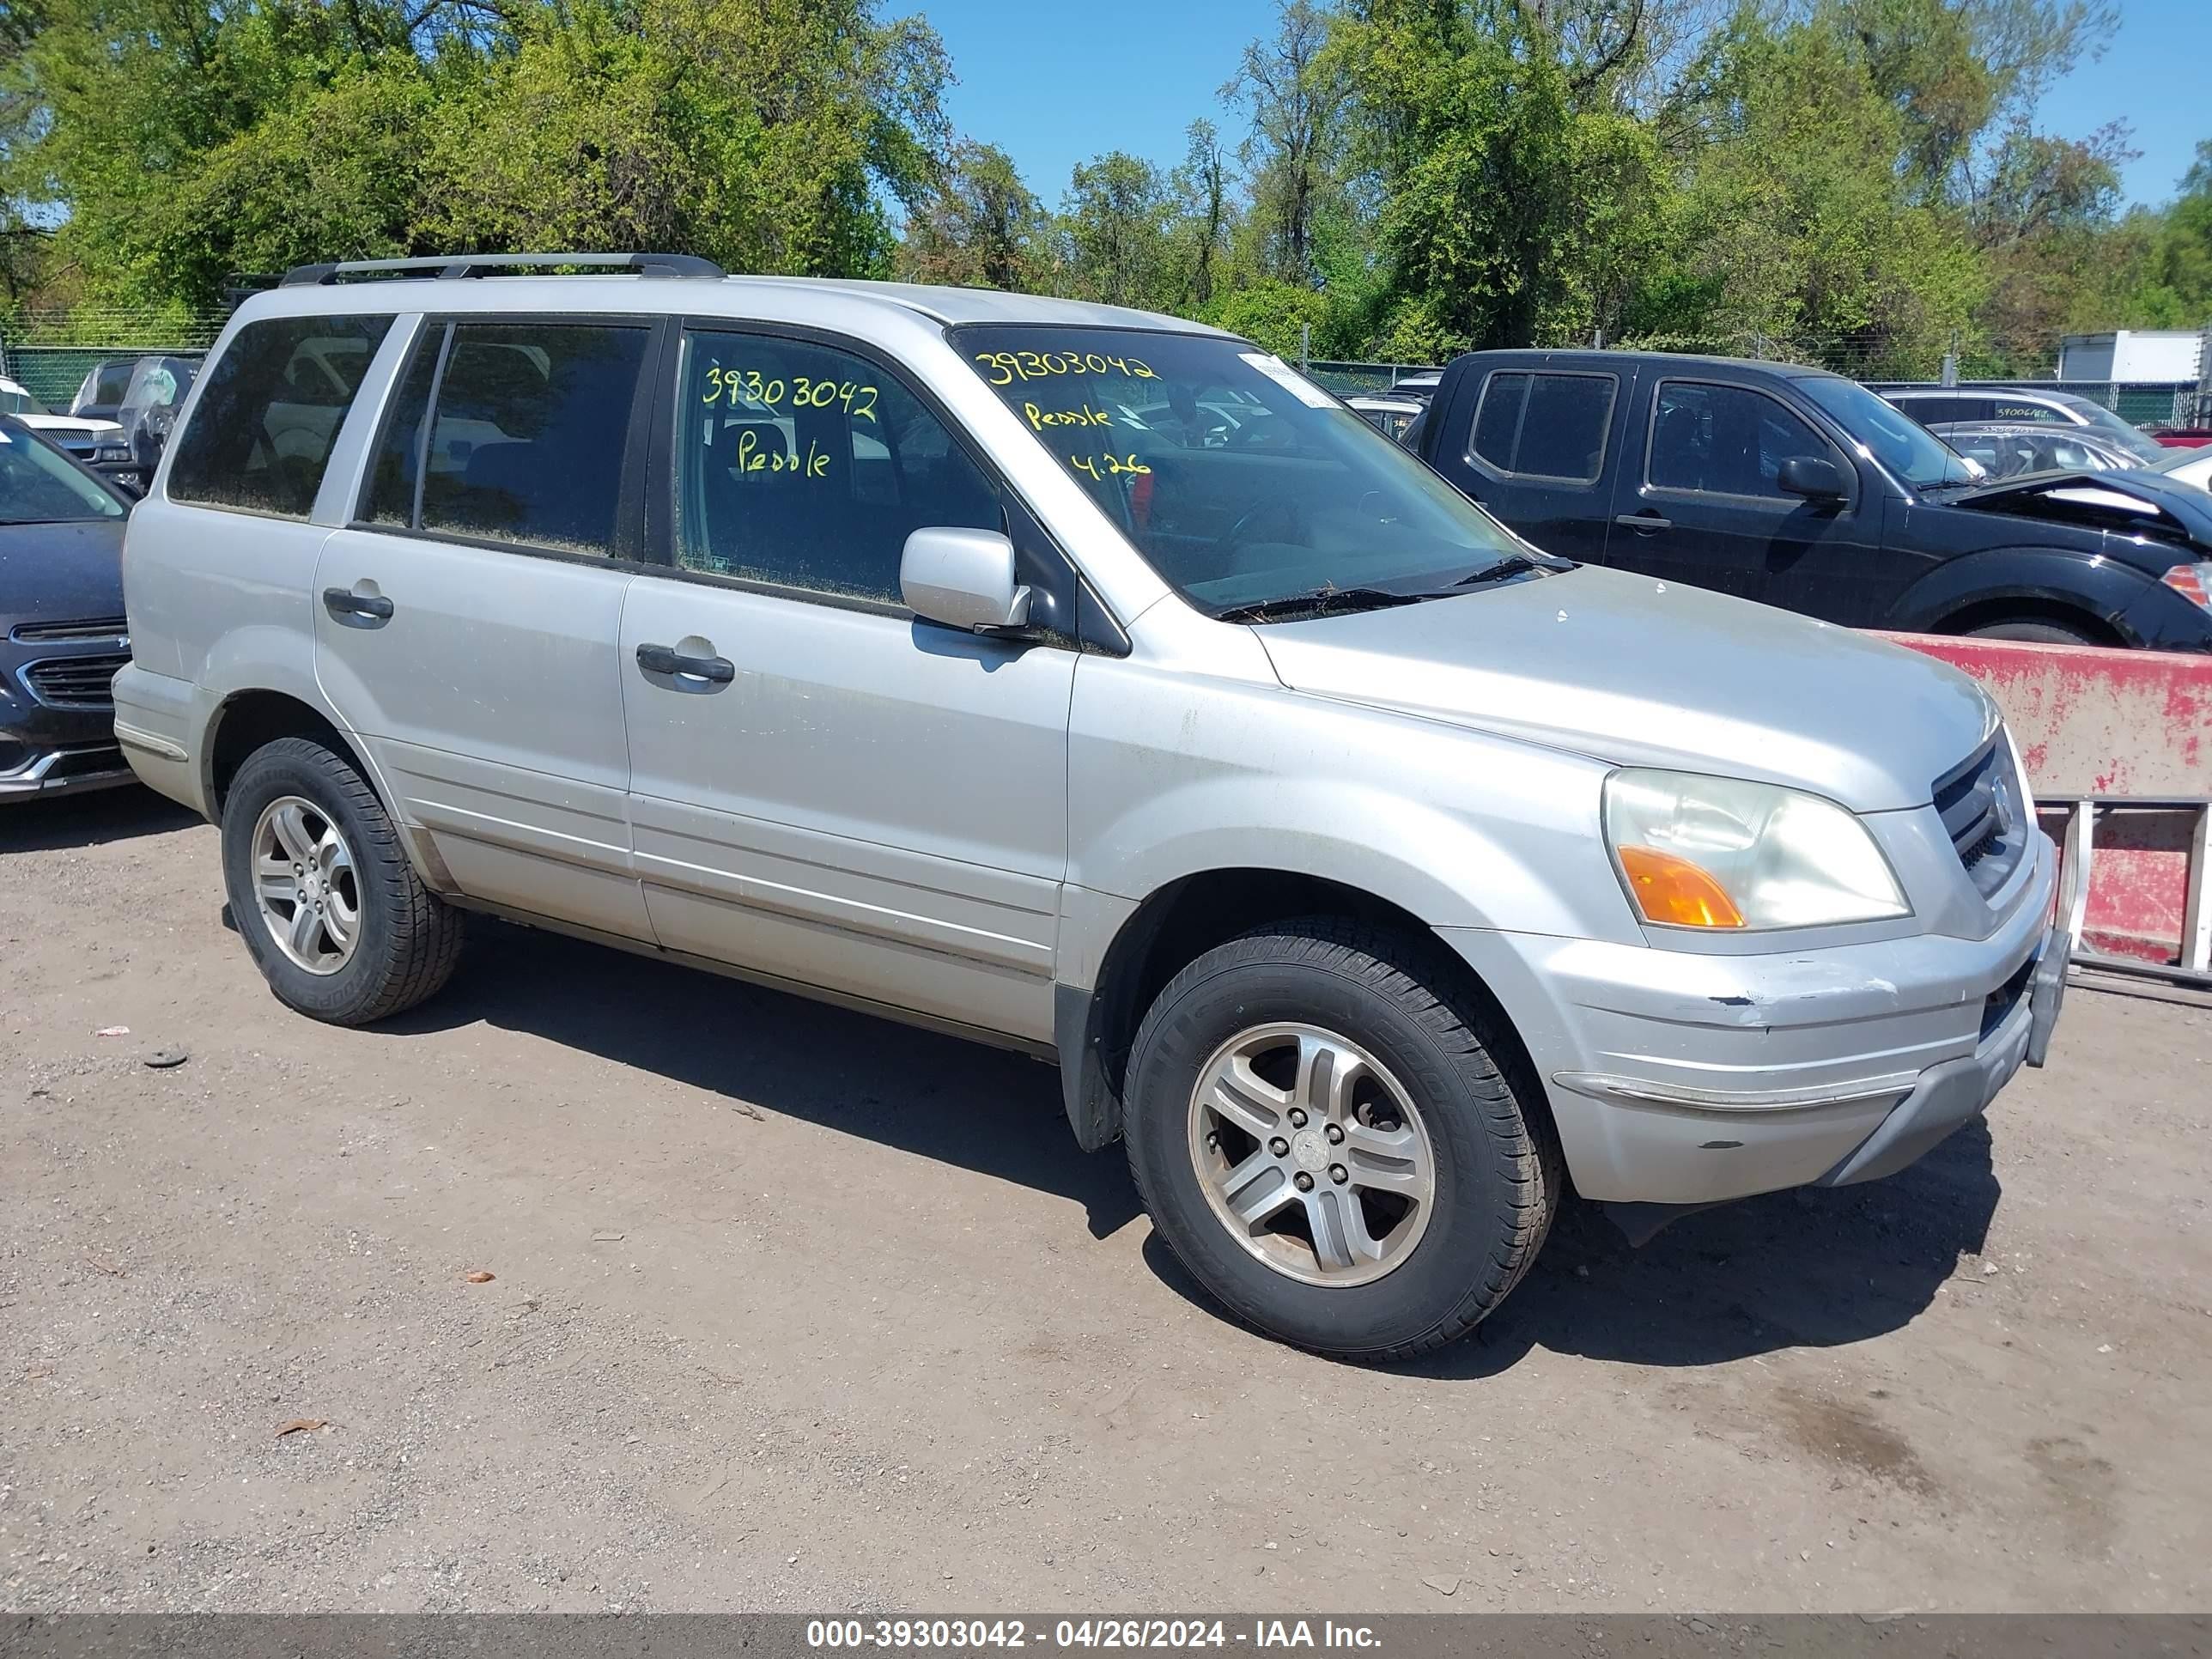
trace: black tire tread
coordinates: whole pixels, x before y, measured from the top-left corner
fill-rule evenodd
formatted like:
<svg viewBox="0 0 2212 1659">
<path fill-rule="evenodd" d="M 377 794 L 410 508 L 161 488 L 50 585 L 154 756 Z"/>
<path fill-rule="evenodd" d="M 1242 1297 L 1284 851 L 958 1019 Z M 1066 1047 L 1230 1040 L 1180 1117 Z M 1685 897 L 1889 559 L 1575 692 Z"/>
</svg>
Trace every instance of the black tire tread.
<svg viewBox="0 0 2212 1659">
<path fill-rule="evenodd" d="M 1466 997 L 1452 995 L 1464 975 L 1435 944 L 1343 916 L 1317 915 L 1267 924 L 1200 955 L 1170 980 L 1148 1009 L 1132 1046 L 1129 1072 L 1133 1076 L 1149 1041 L 1180 994 L 1208 977 L 1249 965 L 1291 963 L 1337 975 L 1390 1000 L 1423 1026 L 1455 1065 L 1466 1095 L 1511 1175 L 1510 1224 L 1502 1247 L 1493 1250 L 1462 1299 L 1428 1331 L 1388 1348 L 1355 1351 L 1302 1344 L 1332 1358 L 1391 1364 L 1417 1358 L 1458 1341 L 1498 1307 L 1533 1267 L 1551 1225 L 1564 1185 L 1564 1159 L 1547 1115 L 1540 1109 L 1524 1113 L 1492 1053 L 1511 1048 L 1481 1037 L 1490 1020 Z M 1159 1213 L 1133 1137 L 1124 1134 L 1132 1176 L 1148 1214 Z"/>
<path fill-rule="evenodd" d="M 349 760 L 312 738 L 287 738 L 266 744 L 246 759 L 232 787 L 234 799 L 258 763 L 289 763 L 317 776 L 356 814 L 368 844 L 358 849 L 356 873 L 377 888 L 377 901 L 387 907 L 392 945 L 367 994 L 342 1014 L 303 1009 L 330 1024 L 356 1027 L 392 1017 L 427 1000 L 447 983 L 459 962 L 465 938 L 465 918 L 429 890 L 413 866 L 380 799 Z"/>
</svg>

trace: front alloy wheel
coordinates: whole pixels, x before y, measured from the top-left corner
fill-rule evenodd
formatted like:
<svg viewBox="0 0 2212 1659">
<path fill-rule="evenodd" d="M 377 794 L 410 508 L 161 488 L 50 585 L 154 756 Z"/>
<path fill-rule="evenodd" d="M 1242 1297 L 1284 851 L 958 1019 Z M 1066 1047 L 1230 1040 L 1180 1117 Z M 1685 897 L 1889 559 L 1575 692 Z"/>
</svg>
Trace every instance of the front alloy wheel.
<svg viewBox="0 0 2212 1659">
<path fill-rule="evenodd" d="M 1435 1197 L 1435 1156 L 1419 1112 L 1401 1083 L 1366 1050 L 1336 1033 L 1299 1022 L 1278 1022 L 1243 1030 L 1215 1051 L 1202 1068 L 1189 1105 L 1190 1152 L 1211 1209 L 1242 1247 L 1273 1270 L 1308 1284 L 1349 1287 L 1379 1279 L 1405 1261 L 1426 1229 Z"/>
</svg>

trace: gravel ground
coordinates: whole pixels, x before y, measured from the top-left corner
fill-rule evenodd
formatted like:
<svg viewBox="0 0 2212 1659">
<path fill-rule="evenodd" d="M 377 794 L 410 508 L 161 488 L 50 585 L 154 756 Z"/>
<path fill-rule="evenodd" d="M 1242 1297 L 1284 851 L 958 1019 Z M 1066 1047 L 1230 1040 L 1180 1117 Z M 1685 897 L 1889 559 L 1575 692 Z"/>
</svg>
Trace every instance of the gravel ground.
<svg viewBox="0 0 2212 1659">
<path fill-rule="evenodd" d="M 1691 1218 L 1634 1252 L 1598 1216 L 1571 1207 L 1532 1278 L 1476 1338 L 1424 1364 L 1380 1373 L 1316 1361 L 1228 1325 L 1153 1240 L 1118 1157 L 1076 1151 L 1042 1066 L 542 934 L 486 925 L 453 985 L 430 1006 L 374 1031 L 328 1030 L 282 1010 L 222 923 L 215 832 L 136 791 L 0 812 L 0 1607 L 14 1609 L 1558 1610 L 2198 1610 L 2211 1603 L 2212 1264 L 2204 1206 L 2212 1154 L 2212 1012 L 2199 1000 L 2074 992 L 2051 1062 L 1917 1168 L 1871 1188 L 1775 1196 Z"/>
</svg>

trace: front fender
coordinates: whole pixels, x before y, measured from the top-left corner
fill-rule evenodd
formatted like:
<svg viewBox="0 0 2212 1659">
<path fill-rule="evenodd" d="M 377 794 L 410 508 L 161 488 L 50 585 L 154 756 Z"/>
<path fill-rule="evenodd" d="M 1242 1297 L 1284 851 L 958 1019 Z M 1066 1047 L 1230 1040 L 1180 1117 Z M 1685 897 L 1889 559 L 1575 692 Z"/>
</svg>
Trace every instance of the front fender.
<svg viewBox="0 0 2212 1659">
<path fill-rule="evenodd" d="M 1603 848 L 1599 817 L 1606 763 L 1437 720 L 1309 696 L 1278 686 L 1194 678 L 1127 659 L 1084 658 L 1071 707 L 1069 880 L 1096 891 L 1137 901 L 1185 877 L 1218 869 L 1267 868 L 1313 874 L 1386 900 L 1428 923 L 1635 941 L 1641 938 Z"/>
<path fill-rule="evenodd" d="M 1992 601 L 2010 599 L 2039 605 L 2061 605 L 2095 617 L 2133 644 L 2140 644 L 2124 615 L 2153 583 L 2150 576 L 2122 562 L 2059 549 L 2014 546 L 1981 550 L 1943 562 L 1919 579 L 1898 599 L 1880 626 L 1904 631 L 1938 631 L 1949 617 Z"/>
</svg>

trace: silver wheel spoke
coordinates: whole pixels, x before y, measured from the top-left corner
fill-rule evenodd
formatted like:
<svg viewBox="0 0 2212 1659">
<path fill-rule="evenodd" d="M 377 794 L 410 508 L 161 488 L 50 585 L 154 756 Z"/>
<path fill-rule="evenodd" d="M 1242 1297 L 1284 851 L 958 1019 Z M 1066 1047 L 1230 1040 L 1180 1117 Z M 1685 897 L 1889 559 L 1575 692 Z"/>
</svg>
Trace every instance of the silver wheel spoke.
<svg viewBox="0 0 2212 1659">
<path fill-rule="evenodd" d="M 1360 1056 L 1347 1048 L 1320 1038 L 1301 1039 L 1297 1097 L 1309 1110 L 1327 1121 L 1343 1122 L 1349 1117 L 1352 1091 L 1367 1068 Z"/>
<path fill-rule="evenodd" d="M 1273 1132 L 1291 1097 L 1264 1081 L 1253 1068 L 1249 1057 L 1239 1054 L 1215 1070 L 1209 1104 L 1223 1117 L 1256 1139 L 1264 1139 Z"/>
<path fill-rule="evenodd" d="M 316 856 L 316 839 L 308 833 L 303 804 L 288 801 L 280 806 L 269 820 L 269 826 L 282 850 L 297 865 L 313 866 Z"/>
<path fill-rule="evenodd" d="M 1404 1127 L 1388 1132 L 1355 1123 L 1348 1125 L 1343 1158 L 1352 1185 L 1418 1197 L 1430 1185 L 1424 1163 L 1422 1141 L 1412 1128 Z"/>
<path fill-rule="evenodd" d="M 1298 1195 L 1290 1180 L 1263 1147 L 1243 1161 L 1220 1180 L 1220 1191 L 1230 1209 L 1249 1233 L 1257 1231 L 1261 1224 L 1293 1201 Z"/>
<path fill-rule="evenodd" d="M 333 892 L 326 897 L 322 915 L 323 929 L 334 950 L 342 955 L 350 951 L 358 921 L 357 915 L 350 905 L 343 902 L 337 893 Z"/>
<path fill-rule="evenodd" d="M 1334 1186 L 1316 1190 L 1306 1197 L 1306 1207 L 1317 1259 L 1325 1270 L 1342 1272 L 1378 1259 L 1382 1250 L 1371 1237 L 1362 1209 L 1349 1189 Z"/>
<path fill-rule="evenodd" d="M 296 907 L 289 921 L 287 930 L 288 940 L 295 957 L 309 963 L 321 952 L 317 949 L 322 925 L 312 904 L 301 903 Z"/>
</svg>

